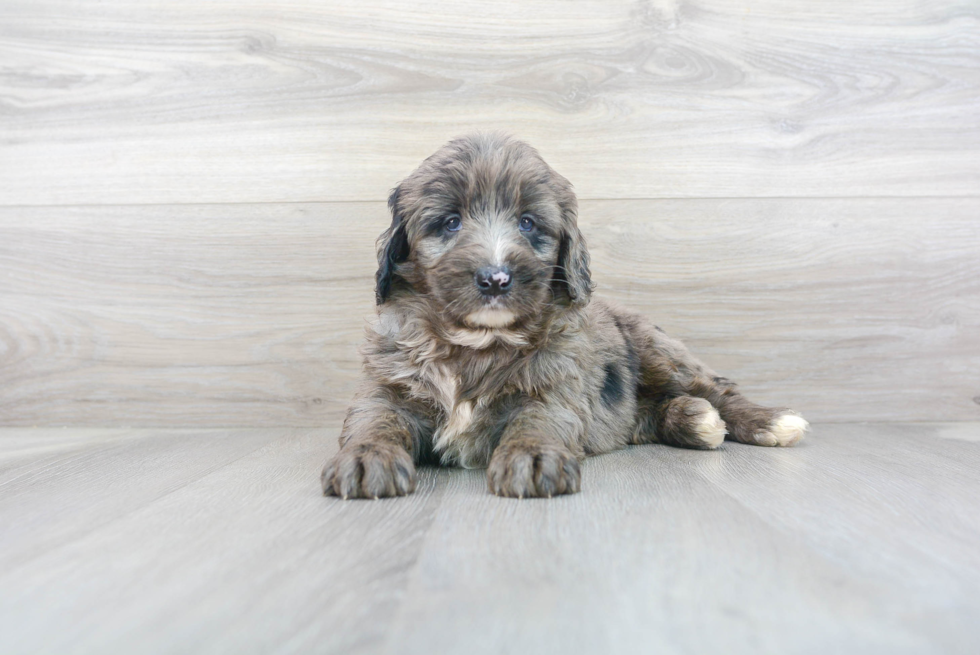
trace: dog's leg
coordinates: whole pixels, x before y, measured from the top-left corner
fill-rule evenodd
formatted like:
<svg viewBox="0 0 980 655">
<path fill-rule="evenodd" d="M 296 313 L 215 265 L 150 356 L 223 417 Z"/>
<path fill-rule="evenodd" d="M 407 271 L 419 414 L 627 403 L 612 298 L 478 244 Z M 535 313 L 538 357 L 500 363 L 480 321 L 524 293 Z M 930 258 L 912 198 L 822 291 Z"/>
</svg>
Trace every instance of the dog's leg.
<svg viewBox="0 0 980 655">
<path fill-rule="evenodd" d="M 649 443 L 661 443 L 674 446 L 701 449 L 715 449 L 723 442 L 726 432 L 726 426 L 715 407 L 706 399 L 685 395 L 680 396 L 639 397 L 637 409 L 637 421 L 631 442 L 638 444 Z"/>
<path fill-rule="evenodd" d="M 407 494 L 414 491 L 416 484 L 416 473 L 413 459 L 418 459 L 425 426 L 409 412 L 393 403 L 380 388 L 375 393 L 362 396 L 355 400 L 348 412 L 340 438 L 341 448 L 326 464 L 320 476 L 324 494 L 350 498 L 376 498 Z"/>
<path fill-rule="evenodd" d="M 487 473 L 489 490 L 497 495 L 521 498 L 528 497 L 550 497 L 554 495 L 577 493 L 580 489 L 580 459 L 584 458 L 581 442 L 582 423 L 575 413 L 567 409 L 540 402 L 531 404 L 515 412 L 511 417 L 490 459 Z"/>
<path fill-rule="evenodd" d="M 685 447 L 710 448 L 718 436 L 714 426 L 714 415 L 706 409 L 705 403 L 692 403 L 690 396 L 705 400 L 716 409 L 727 430 L 728 439 L 750 444 L 768 446 L 790 446 L 801 440 L 810 426 L 803 418 L 789 410 L 764 407 L 751 402 L 738 392 L 734 383 L 719 376 L 689 352 L 681 342 L 668 336 L 639 316 L 623 314 L 618 323 L 625 336 L 631 340 L 640 360 L 640 379 L 638 387 L 639 413 L 634 441 L 641 442 L 657 441 Z M 710 437 L 699 441 L 699 428 Z"/>
<path fill-rule="evenodd" d="M 717 409 L 728 429 L 728 438 L 743 443 L 765 446 L 790 446 L 801 440 L 809 428 L 808 422 L 800 416 L 790 410 L 760 406 L 748 400 L 736 388 L 735 383 L 717 376 L 710 378 L 698 376 L 690 384 L 692 393 L 706 399 Z"/>
</svg>

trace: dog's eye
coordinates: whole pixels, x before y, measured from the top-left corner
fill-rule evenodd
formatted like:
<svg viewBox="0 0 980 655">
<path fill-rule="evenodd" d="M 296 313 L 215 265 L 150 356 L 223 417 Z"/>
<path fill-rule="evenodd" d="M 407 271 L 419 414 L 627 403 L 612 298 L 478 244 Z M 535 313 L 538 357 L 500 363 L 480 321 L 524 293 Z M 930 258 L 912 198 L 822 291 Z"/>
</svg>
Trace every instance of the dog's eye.
<svg viewBox="0 0 980 655">
<path fill-rule="evenodd" d="M 519 227 L 520 231 L 525 232 L 530 232 L 534 227 L 534 222 L 532 216 L 529 214 L 524 214 L 520 220 Z"/>
<path fill-rule="evenodd" d="M 446 220 L 444 227 L 447 230 L 445 231 L 454 232 L 458 231 L 461 227 L 461 218 L 457 215 L 450 215 Z"/>
</svg>

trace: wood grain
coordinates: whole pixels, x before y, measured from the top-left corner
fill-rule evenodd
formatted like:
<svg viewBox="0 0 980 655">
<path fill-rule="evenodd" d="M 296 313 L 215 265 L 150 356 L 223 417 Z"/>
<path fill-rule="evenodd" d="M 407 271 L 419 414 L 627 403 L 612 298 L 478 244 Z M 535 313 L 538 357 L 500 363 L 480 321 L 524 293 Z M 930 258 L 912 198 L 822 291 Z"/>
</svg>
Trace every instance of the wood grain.
<svg viewBox="0 0 980 655">
<path fill-rule="evenodd" d="M 929 426 L 821 426 L 801 448 L 769 451 L 733 443 L 714 453 L 640 447 L 585 462 L 582 494 L 555 502 L 504 503 L 480 493 L 485 483 L 479 471 L 455 474 L 460 483 L 448 485 L 389 644 L 410 644 L 409 652 L 539 653 L 596 652 L 968 652 L 975 629 L 968 621 L 980 613 L 980 560 L 975 551 L 980 525 L 969 509 L 980 497 L 972 468 L 980 451 L 975 444 L 933 449 Z M 439 617 L 440 630 L 431 630 L 432 616 Z"/>
<path fill-rule="evenodd" d="M 383 202 L 322 204 L 37 208 L 0 208 L 0 425 L 151 426 L 315 426 L 342 416 L 359 374 L 357 347 L 373 310 L 374 238 L 389 222 Z M 582 204 L 582 225 L 592 250 L 597 293 L 643 312 L 667 331 L 683 339 L 714 368 L 741 383 L 745 392 L 761 402 L 790 406 L 818 420 L 967 420 L 980 418 L 980 262 L 979 201 L 974 199 L 747 200 L 589 201 Z"/>
<path fill-rule="evenodd" d="M 122 512 L 129 504 L 130 485 L 85 484 L 85 478 L 138 465 L 144 455 L 156 460 L 156 451 L 167 452 L 175 468 L 195 469 L 192 454 L 181 444 L 193 435 L 156 441 L 141 434 L 133 450 L 97 461 L 68 461 L 53 470 L 64 475 L 63 485 L 80 480 L 79 500 L 94 503 L 88 513 L 98 527 L 74 536 L 18 565 L 0 569 L 1 586 L 9 592 L 0 601 L 0 650 L 6 653 L 49 652 L 185 652 L 297 652 L 290 644 L 312 639 L 318 652 L 373 652 L 385 633 L 384 616 L 393 614 L 440 495 L 433 473 L 426 470 L 410 503 L 332 503 L 321 495 L 317 474 L 325 458 L 336 449 L 335 425 L 328 431 L 280 430 L 269 440 L 269 431 L 228 430 L 220 439 L 227 442 L 266 440 L 266 445 L 203 476 L 198 477 L 145 505 Z M 75 522 L 43 485 L 31 485 L 19 501 L 0 508 L 4 527 L 41 514 L 54 524 Z M 4 541 L 24 551 L 33 543 L 19 533 Z M 50 630 L 51 616 L 75 617 Z M 215 436 L 196 434 L 196 439 L 207 440 Z"/>
<path fill-rule="evenodd" d="M 69 540 L 76 539 L 149 504 L 173 491 L 193 482 L 283 436 L 284 430 L 243 431 L 213 430 L 79 430 L 26 428 L 21 430 L 4 429 L 0 451 L 0 512 L 10 518 L 0 529 L 5 546 L 0 552 L 0 569 L 8 569 L 37 557 Z M 25 511 L 33 503 L 42 503 L 46 509 L 43 515 Z"/>
<path fill-rule="evenodd" d="M 980 36 L 977 6 L 959 1 L 788 2 L 678 3 L 673 0 L 546 2 L 447 0 L 402 6 L 381 0 L 296 1 L 284 6 L 264 0 L 112 2 L 84 12 L 68 0 L 6 0 L 0 7 L 0 205 L 376 200 L 449 137 L 478 128 L 509 130 L 534 143 L 554 166 L 576 184 L 582 198 L 976 195 L 980 182 Z"/>
<path fill-rule="evenodd" d="M 0 546 L 37 555 L 0 568 L 0 651 L 7 653 L 59 652 L 348 653 L 518 652 L 525 653 L 667 652 L 785 653 L 797 652 L 972 653 L 980 636 L 980 558 L 977 554 L 980 442 L 945 437 L 949 424 L 818 424 L 808 441 L 793 449 L 767 449 L 728 443 L 715 453 L 644 445 L 584 462 L 582 494 L 548 500 L 517 501 L 488 495 L 484 471 L 422 468 L 418 493 L 401 499 L 347 502 L 319 495 L 318 466 L 335 448 L 336 423 L 321 429 L 102 432 L 102 442 L 120 446 L 95 457 L 82 447 L 51 461 L 48 453 L 24 454 L 25 430 L 0 430 L 0 462 L 13 450 L 19 462 L 65 490 L 78 482 L 76 505 L 85 507 L 92 529 L 83 532 L 47 484 L 22 485 L 16 502 L 0 503 Z M 123 474 L 145 462 L 168 462 L 171 476 L 188 480 L 133 508 L 129 495 L 144 492 Z M 202 473 L 197 458 L 218 462 L 204 451 L 246 441 L 260 448 Z M 67 437 L 41 434 L 49 445 L 100 442 L 100 431 L 66 431 Z M 45 524 L 64 539 L 52 546 L 41 532 L 9 531 L 24 520 Z M 980 422 L 957 424 L 961 434 L 980 435 Z M 120 484 L 94 484 L 100 475 Z"/>
</svg>

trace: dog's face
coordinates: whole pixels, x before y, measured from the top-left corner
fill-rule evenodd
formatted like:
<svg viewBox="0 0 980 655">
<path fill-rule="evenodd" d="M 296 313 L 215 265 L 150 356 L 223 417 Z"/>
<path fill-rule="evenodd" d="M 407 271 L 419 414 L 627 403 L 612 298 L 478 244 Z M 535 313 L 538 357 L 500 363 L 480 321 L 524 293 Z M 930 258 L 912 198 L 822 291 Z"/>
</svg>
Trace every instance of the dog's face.
<svg viewBox="0 0 980 655">
<path fill-rule="evenodd" d="M 425 161 L 391 193 L 392 224 L 379 239 L 378 304 L 384 303 L 395 293 L 423 294 L 444 322 L 462 326 L 494 328 L 531 324 L 558 307 L 587 304 L 591 290 L 588 255 L 577 225 L 577 203 L 569 182 L 550 168 L 533 149 L 521 142 L 499 135 L 479 135 L 453 140 Z"/>
</svg>

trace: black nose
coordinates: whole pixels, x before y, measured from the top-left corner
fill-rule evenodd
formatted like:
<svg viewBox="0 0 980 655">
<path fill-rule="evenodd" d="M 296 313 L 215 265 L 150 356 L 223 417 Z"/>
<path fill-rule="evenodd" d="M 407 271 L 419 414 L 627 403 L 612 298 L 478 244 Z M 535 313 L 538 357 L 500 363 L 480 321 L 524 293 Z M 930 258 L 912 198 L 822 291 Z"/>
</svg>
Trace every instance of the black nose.
<svg viewBox="0 0 980 655">
<path fill-rule="evenodd" d="M 475 282 L 482 294 L 489 296 L 498 296 L 508 293 L 512 286 L 512 276 L 509 268 L 502 266 L 483 267 L 477 271 L 475 275 Z"/>
</svg>

